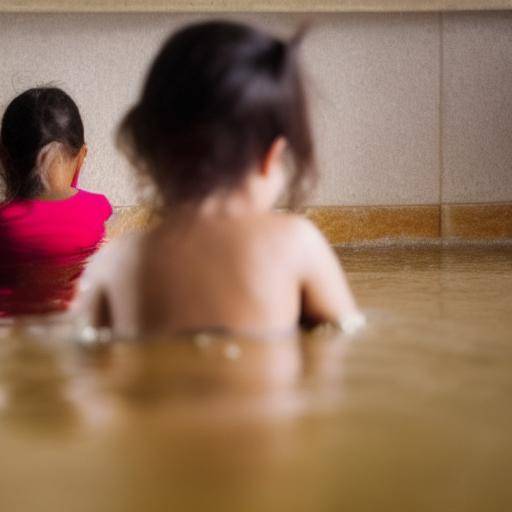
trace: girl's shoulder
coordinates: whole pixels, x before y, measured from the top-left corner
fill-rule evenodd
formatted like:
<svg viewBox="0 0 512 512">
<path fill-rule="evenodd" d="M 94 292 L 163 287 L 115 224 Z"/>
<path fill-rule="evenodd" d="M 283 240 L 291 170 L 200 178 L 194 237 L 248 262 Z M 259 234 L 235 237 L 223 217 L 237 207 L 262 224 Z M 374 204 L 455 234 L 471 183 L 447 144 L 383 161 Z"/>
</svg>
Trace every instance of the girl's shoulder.
<svg viewBox="0 0 512 512">
<path fill-rule="evenodd" d="M 267 231 L 270 239 L 276 240 L 283 251 L 302 255 L 305 260 L 314 259 L 318 253 L 326 252 L 327 248 L 330 250 L 329 242 L 316 223 L 305 216 L 300 214 L 285 212 L 271 212 L 267 222 Z"/>
<path fill-rule="evenodd" d="M 10 201 L 0 202 L 0 224 L 9 224 L 13 222 L 22 222 L 39 216 L 38 208 L 34 201 L 28 200 L 12 200 Z"/>
<path fill-rule="evenodd" d="M 281 211 L 268 213 L 267 221 L 267 225 L 280 232 L 280 236 L 287 236 L 295 240 L 310 241 L 321 236 L 319 230 L 315 224 L 305 216 L 300 214 Z"/>
<path fill-rule="evenodd" d="M 94 208 L 99 210 L 110 216 L 112 212 L 112 207 L 108 199 L 104 195 L 87 191 L 82 189 L 77 189 L 77 193 L 65 199 L 53 200 L 27 199 L 17 199 L 10 201 L 0 202 L 0 215 L 16 215 L 25 211 L 46 210 L 61 210 L 70 207 L 74 207 L 78 204 L 80 208 Z"/>
<path fill-rule="evenodd" d="M 8 217 L 11 215 L 15 215 L 23 211 L 27 208 L 27 201 L 9 201 L 1 202 L 0 200 L 0 217 Z"/>
<path fill-rule="evenodd" d="M 96 212 L 102 213 L 105 218 L 106 219 L 110 217 L 113 211 L 112 206 L 106 196 L 102 195 L 104 194 L 95 193 L 82 189 L 77 189 L 78 191 L 75 197 L 78 201 L 81 206 L 88 209 L 92 209 Z"/>
</svg>

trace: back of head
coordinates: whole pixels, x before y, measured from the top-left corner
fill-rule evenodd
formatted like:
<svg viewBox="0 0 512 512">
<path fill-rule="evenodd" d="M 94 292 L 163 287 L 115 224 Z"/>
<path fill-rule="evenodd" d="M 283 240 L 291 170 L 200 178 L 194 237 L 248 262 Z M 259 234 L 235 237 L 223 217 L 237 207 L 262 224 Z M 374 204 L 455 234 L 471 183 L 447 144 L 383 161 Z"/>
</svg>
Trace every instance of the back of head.
<svg viewBox="0 0 512 512">
<path fill-rule="evenodd" d="M 44 191 L 44 177 L 39 165 L 41 151 L 53 144 L 58 144 L 60 149 L 71 157 L 75 156 L 84 144 L 84 128 L 78 108 L 73 100 L 62 89 L 51 87 L 43 87 L 30 89 L 19 95 L 8 105 L 2 120 L 0 138 L 0 152 L 7 195 L 8 199 L 22 198 L 30 199 Z"/>
<path fill-rule="evenodd" d="M 298 38 L 286 42 L 244 24 L 217 21 L 191 25 L 174 34 L 162 47 L 149 72 L 139 101 L 126 116 L 120 128 L 120 140 L 133 164 L 151 176 L 167 203 L 197 202 L 219 189 L 230 189 L 240 183 L 254 165 L 260 163 L 276 138 L 285 137 L 295 162 L 291 190 L 296 190 L 306 176 L 312 173 L 313 152 L 306 105 L 297 57 Z"/>
</svg>

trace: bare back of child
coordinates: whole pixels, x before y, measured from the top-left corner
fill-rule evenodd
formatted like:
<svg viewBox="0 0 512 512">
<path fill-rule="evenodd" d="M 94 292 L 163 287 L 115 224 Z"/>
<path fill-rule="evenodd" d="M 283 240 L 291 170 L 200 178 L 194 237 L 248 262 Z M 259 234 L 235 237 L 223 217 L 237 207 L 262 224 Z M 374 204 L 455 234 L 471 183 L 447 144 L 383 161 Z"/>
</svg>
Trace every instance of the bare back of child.
<svg viewBox="0 0 512 512">
<path fill-rule="evenodd" d="M 112 242 L 86 272 L 84 302 L 92 326 L 110 326 L 121 337 L 164 332 L 181 333 L 210 329 L 260 335 L 295 332 L 301 321 L 341 323 L 348 329 L 363 322 L 335 253 L 312 223 L 300 216 L 273 210 L 283 194 L 293 198 L 304 183 L 312 183 L 313 151 L 296 53 L 297 41 L 287 43 L 245 25 L 217 22 L 189 26 L 172 37 L 164 46 L 151 69 L 139 103 L 129 112 L 121 127 L 121 140 L 134 165 L 153 181 L 163 204 L 161 222 L 150 233 Z M 288 155 L 294 159 L 293 172 L 288 171 Z"/>
</svg>

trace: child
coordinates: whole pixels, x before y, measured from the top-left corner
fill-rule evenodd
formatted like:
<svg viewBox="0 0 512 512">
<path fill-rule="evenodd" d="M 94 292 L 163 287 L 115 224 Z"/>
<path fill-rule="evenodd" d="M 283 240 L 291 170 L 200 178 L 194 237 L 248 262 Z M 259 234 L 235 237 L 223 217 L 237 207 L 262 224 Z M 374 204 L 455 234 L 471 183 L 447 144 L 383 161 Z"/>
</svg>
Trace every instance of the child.
<svg viewBox="0 0 512 512">
<path fill-rule="evenodd" d="M 301 216 L 271 210 L 286 189 L 293 198 L 312 177 L 313 150 L 297 58 L 298 38 L 288 43 L 245 25 L 227 22 L 208 22 L 187 27 L 166 41 L 151 68 L 139 101 L 126 116 L 120 128 L 120 140 L 134 165 L 154 182 L 163 204 L 161 224 L 149 233 L 119 240 L 99 253 L 85 275 L 83 302 L 94 327 L 112 326 L 117 336 L 162 333 L 182 333 L 211 329 L 250 334 L 282 334 L 295 330 L 301 319 L 314 322 L 335 322 L 350 330 L 364 323 L 335 254 L 317 229 Z M 288 177 L 285 168 L 286 153 L 294 158 L 294 172 Z"/>
<path fill-rule="evenodd" d="M 72 99 L 60 89 L 48 87 L 30 89 L 15 98 L 6 109 L 2 120 L 0 138 L 0 158 L 3 170 L 6 199 L 0 206 L 0 317 L 54 312 L 65 310 L 73 296 L 74 286 L 86 260 L 97 248 L 104 237 L 105 229 L 104 224 L 113 210 L 104 196 L 75 188 L 87 151 L 84 139 L 84 129 L 78 108 Z"/>
</svg>

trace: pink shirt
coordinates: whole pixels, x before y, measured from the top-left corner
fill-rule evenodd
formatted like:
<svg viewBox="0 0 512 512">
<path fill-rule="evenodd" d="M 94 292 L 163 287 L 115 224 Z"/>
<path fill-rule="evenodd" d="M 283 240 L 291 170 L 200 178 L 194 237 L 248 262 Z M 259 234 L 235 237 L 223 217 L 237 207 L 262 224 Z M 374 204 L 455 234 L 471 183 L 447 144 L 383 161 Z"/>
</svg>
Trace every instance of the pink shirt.
<svg viewBox="0 0 512 512">
<path fill-rule="evenodd" d="M 0 317 L 24 314 L 34 314 L 65 310 L 73 297 L 76 280 L 80 275 L 88 258 L 97 250 L 105 235 L 105 221 L 111 216 L 112 208 L 105 196 L 78 189 L 76 194 L 69 198 L 55 201 L 27 200 L 14 201 L 0 206 Z"/>
</svg>

